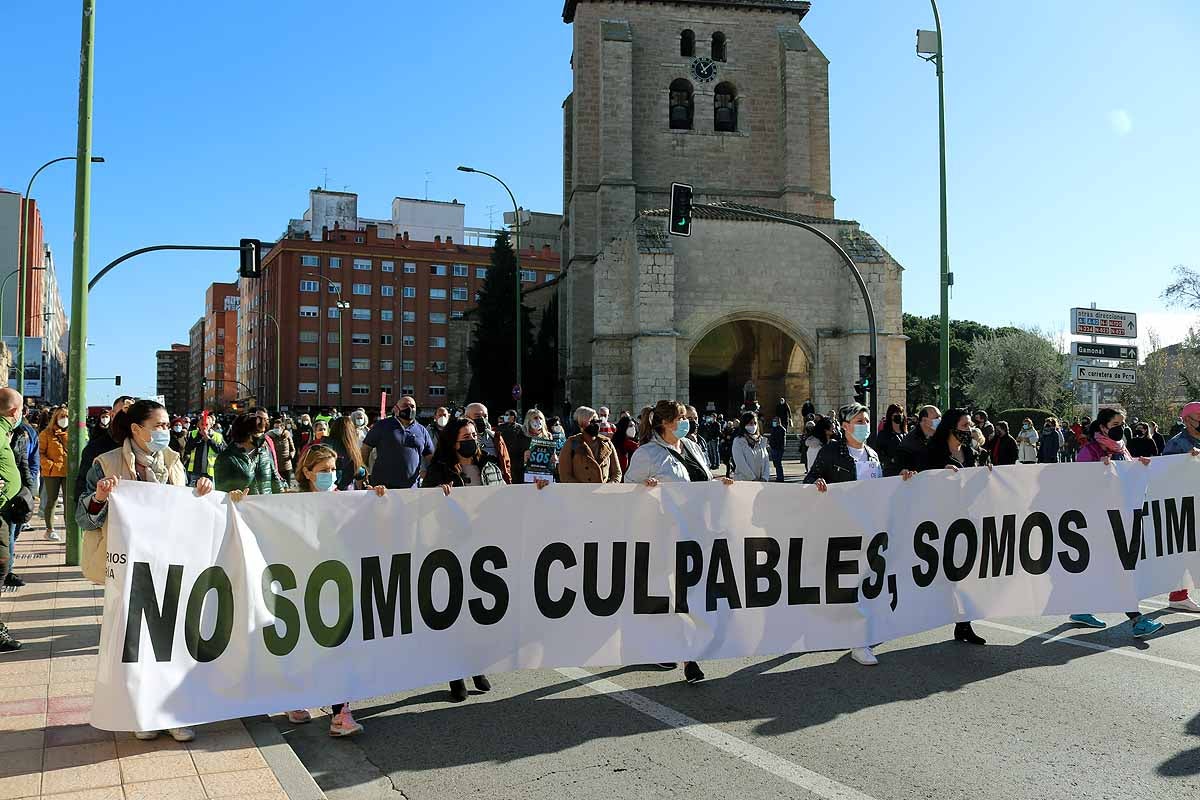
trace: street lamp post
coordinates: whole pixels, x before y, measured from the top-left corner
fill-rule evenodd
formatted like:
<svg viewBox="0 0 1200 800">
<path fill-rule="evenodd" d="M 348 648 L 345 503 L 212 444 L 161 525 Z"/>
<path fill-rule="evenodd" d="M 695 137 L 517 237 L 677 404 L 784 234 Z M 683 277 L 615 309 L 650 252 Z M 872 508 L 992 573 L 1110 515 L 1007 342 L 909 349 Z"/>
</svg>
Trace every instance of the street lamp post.
<svg viewBox="0 0 1200 800">
<path fill-rule="evenodd" d="M 517 386 L 522 386 L 522 365 L 523 331 L 521 320 L 521 280 L 520 257 L 521 228 L 520 211 L 512 191 L 505 182 L 495 175 L 478 169 L 466 166 L 458 166 L 458 171 L 469 173 L 475 173 L 487 176 L 500 183 L 509 195 L 514 208 L 515 248 L 515 311 L 516 361 L 515 366 L 516 378 L 515 382 Z M 518 414 L 522 409 L 521 398 L 514 398 Z"/>
<path fill-rule="evenodd" d="M 350 303 L 342 300 L 340 283 L 336 282 L 325 276 L 314 273 L 304 273 L 305 277 L 316 278 L 327 282 L 337 298 L 335 304 L 339 311 L 338 316 L 338 333 L 339 339 L 338 343 L 339 377 L 339 406 L 345 405 L 344 401 L 346 390 L 344 379 L 345 364 L 344 359 L 344 334 L 343 319 L 345 311 L 350 310 Z"/>
<path fill-rule="evenodd" d="M 275 407 L 277 414 L 281 403 L 281 394 L 280 390 L 281 382 L 281 336 L 279 322 L 274 316 L 266 312 L 260 312 L 264 317 L 274 323 L 276 330 L 276 382 Z"/>
<path fill-rule="evenodd" d="M 18 350 L 18 391 L 24 394 L 24 363 L 25 295 L 27 283 L 27 261 L 26 252 L 28 245 L 28 208 L 33 182 L 43 169 L 55 163 L 71 160 L 76 160 L 79 156 L 65 156 L 50 160 L 37 169 L 30 178 L 21 206 L 20 227 L 18 242 L 17 320 Z M 89 156 L 90 163 L 104 163 L 104 157 Z"/>
<path fill-rule="evenodd" d="M 953 275 L 949 269 L 948 238 L 946 146 L 943 36 L 937 0 L 931 0 L 935 23 L 935 31 L 917 31 L 917 51 L 919 56 L 935 64 L 938 83 L 939 117 L 940 199 L 940 331 L 939 376 L 941 388 L 940 402 L 943 410 L 950 406 L 949 344 L 949 289 L 953 284 Z"/>
</svg>

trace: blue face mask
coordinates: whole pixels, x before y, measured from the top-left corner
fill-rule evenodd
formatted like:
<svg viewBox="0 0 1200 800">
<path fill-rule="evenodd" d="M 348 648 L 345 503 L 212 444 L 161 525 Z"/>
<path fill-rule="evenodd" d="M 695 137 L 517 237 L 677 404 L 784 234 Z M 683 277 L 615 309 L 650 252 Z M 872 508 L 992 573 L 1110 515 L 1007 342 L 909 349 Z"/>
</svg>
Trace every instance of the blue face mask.
<svg viewBox="0 0 1200 800">
<path fill-rule="evenodd" d="M 676 437 L 680 439 L 686 438 L 690 431 L 689 420 L 685 417 L 684 417 L 677 421 L 676 428 L 674 432 Z"/>
<path fill-rule="evenodd" d="M 334 472 L 320 472 L 315 474 L 315 479 L 314 483 L 317 491 L 322 492 L 332 491 L 335 487 L 335 480 L 336 476 Z"/>
<path fill-rule="evenodd" d="M 934 418 L 931 423 L 931 429 L 936 431 L 940 423 L 940 418 Z"/>
<path fill-rule="evenodd" d="M 156 453 L 160 452 L 169 446 L 170 442 L 170 432 L 161 430 L 154 430 L 151 434 L 150 441 L 148 445 L 148 450 L 152 453 Z"/>
<path fill-rule="evenodd" d="M 853 435 L 856 440 L 861 443 L 866 441 L 870 434 L 870 425 L 861 423 L 853 425 Z"/>
</svg>

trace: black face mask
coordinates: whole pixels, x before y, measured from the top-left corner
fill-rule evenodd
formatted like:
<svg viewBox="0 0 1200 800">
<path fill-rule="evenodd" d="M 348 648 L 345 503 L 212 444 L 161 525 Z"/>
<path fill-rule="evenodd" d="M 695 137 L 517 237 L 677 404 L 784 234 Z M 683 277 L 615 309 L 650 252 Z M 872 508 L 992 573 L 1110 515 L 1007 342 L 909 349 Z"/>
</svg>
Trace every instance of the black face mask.
<svg viewBox="0 0 1200 800">
<path fill-rule="evenodd" d="M 411 421 L 413 414 L 413 410 L 408 407 L 404 407 L 399 410 L 396 415 L 400 419 L 406 421 Z"/>
<path fill-rule="evenodd" d="M 490 425 L 488 421 L 487 417 L 479 417 L 478 419 L 474 420 L 474 424 L 479 431 L 485 432 L 490 430 Z"/>
<path fill-rule="evenodd" d="M 458 442 L 457 451 L 460 456 L 470 459 L 475 457 L 478 451 L 478 444 L 474 439 L 469 439 Z"/>
<path fill-rule="evenodd" d="M 696 422 L 689 419 L 688 424 L 689 429 L 687 434 L 690 436 L 694 434 L 696 430 L 697 426 Z"/>
<path fill-rule="evenodd" d="M 1123 426 L 1115 426 L 1106 431 L 1106 435 L 1112 440 L 1117 441 L 1123 439 Z"/>
<path fill-rule="evenodd" d="M 961 430 L 955 430 L 954 433 L 959 442 L 964 444 L 972 440 L 972 432 L 969 430 L 965 431 Z"/>
<path fill-rule="evenodd" d="M 584 432 L 590 437 L 594 438 L 600 434 L 600 424 L 594 421 L 584 428 Z"/>
<path fill-rule="evenodd" d="M 898 425 L 902 425 L 904 421 L 903 417 L 899 415 L 894 415 L 891 420 L 894 424 Z"/>
</svg>

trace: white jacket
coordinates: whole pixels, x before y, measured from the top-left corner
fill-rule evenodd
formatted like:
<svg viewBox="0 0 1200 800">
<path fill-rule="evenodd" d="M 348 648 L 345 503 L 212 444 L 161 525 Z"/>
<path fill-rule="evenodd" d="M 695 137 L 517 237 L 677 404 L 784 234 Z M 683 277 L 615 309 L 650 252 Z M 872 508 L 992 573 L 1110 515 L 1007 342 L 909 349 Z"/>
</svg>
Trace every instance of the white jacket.
<svg viewBox="0 0 1200 800">
<path fill-rule="evenodd" d="M 654 434 L 653 439 L 639 447 L 630 458 L 629 465 L 623 477 L 624 483 L 643 483 L 649 478 L 654 477 L 660 482 L 690 482 L 686 468 L 675 455 L 668 451 L 673 449 L 660 438 L 658 434 Z M 698 444 L 686 438 L 680 440 L 682 447 L 686 448 L 699 465 L 707 470 L 708 466 L 707 458 Z"/>
<path fill-rule="evenodd" d="M 733 478 L 738 481 L 769 481 L 771 477 L 771 466 L 769 448 L 769 443 L 766 436 L 760 436 L 753 445 L 746 435 L 739 435 L 733 442 L 733 459 L 735 467 Z"/>
</svg>

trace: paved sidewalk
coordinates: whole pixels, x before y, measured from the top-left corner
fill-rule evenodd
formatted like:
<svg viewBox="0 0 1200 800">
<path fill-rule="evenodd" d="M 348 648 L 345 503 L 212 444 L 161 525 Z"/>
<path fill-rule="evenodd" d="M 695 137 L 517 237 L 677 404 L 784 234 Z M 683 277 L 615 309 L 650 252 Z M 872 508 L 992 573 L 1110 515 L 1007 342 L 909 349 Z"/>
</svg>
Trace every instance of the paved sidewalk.
<svg viewBox="0 0 1200 800">
<path fill-rule="evenodd" d="M 165 734 L 152 741 L 138 741 L 129 733 L 113 733 L 92 728 L 88 721 L 93 695 L 104 591 L 83 578 L 78 568 L 65 566 L 65 544 L 49 541 L 40 527 L 23 532 L 17 546 L 15 572 L 27 582 L 25 587 L 0 592 L 0 615 L 24 649 L 0 656 L 0 799 L 50 797 L 60 800 L 190 800 L 194 798 L 243 798 L 247 800 L 278 800 L 323 797 L 306 771 L 289 770 L 288 757 L 299 768 L 299 763 L 281 739 L 263 741 L 261 725 L 248 719 L 254 738 L 240 719 L 196 727 L 196 741 L 181 745 Z"/>
</svg>

